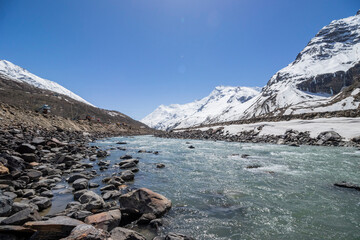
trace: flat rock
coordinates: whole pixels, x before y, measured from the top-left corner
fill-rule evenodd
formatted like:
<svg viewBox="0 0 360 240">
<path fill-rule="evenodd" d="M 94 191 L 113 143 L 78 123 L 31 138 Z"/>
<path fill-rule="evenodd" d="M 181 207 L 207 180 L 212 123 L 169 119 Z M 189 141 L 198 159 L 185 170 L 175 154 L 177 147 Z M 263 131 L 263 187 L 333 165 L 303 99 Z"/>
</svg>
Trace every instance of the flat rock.
<svg viewBox="0 0 360 240">
<path fill-rule="evenodd" d="M 37 231 L 36 239 L 41 240 L 58 240 L 56 239 L 67 237 L 75 227 L 81 224 L 85 224 L 83 222 L 78 220 L 63 216 L 59 216 L 50 219 L 46 221 L 33 221 L 25 223 L 24 226 L 33 229 Z"/>
<path fill-rule="evenodd" d="M 114 228 L 110 233 L 113 240 L 146 240 L 146 238 L 142 235 L 136 232 L 135 231 L 120 227 L 116 227 L 118 228 Z"/>
<path fill-rule="evenodd" d="M 171 207 L 171 201 L 165 197 L 148 189 L 144 188 L 139 189 L 135 190 L 121 196 L 119 200 L 121 208 L 127 209 L 131 211 L 138 211 L 141 215 L 147 213 L 152 213 L 158 217 L 164 215 Z"/>
<path fill-rule="evenodd" d="M 121 216 L 121 211 L 117 209 L 118 210 L 113 210 L 92 215 L 85 218 L 84 222 L 93 226 L 104 230 L 106 231 L 110 231 L 116 227 L 120 224 Z"/>
<path fill-rule="evenodd" d="M 41 218 L 39 214 L 36 210 L 29 208 L 22 210 L 12 215 L 1 222 L 1 224 L 10 225 L 22 225 L 25 223 L 29 221 L 37 221 L 41 220 Z"/>
</svg>

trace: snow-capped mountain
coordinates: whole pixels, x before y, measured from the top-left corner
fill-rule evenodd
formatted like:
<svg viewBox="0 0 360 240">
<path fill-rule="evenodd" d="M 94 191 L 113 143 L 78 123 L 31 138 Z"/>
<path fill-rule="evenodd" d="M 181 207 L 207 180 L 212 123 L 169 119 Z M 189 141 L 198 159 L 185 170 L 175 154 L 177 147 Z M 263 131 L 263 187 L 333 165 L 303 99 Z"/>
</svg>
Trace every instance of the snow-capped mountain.
<svg viewBox="0 0 360 240">
<path fill-rule="evenodd" d="M 169 129 L 194 126 L 203 123 L 209 123 L 222 122 L 262 116 L 270 116 L 296 114 L 315 112 L 337 111 L 353 109 L 359 109 L 360 101 L 360 10 L 357 15 L 342 19 L 333 21 L 328 25 L 322 28 L 316 35 L 298 55 L 295 60 L 286 67 L 275 73 L 259 94 L 254 94 L 252 98 L 247 101 L 237 101 L 231 102 L 213 99 L 212 104 L 205 104 L 204 111 L 201 106 L 210 98 L 223 90 L 216 88 L 210 96 L 199 101 L 183 105 L 161 106 L 142 120 L 145 124 L 160 129 Z M 224 99 L 229 98 L 225 93 Z"/>
<path fill-rule="evenodd" d="M 161 105 L 153 112 L 140 121 L 151 127 L 158 129 L 165 130 L 188 127 L 205 123 L 217 122 L 230 117 L 236 113 L 242 113 L 248 106 L 246 103 L 255 96 L 259 95 L 260 88 L 256 87 L 252 88 L 248 87 L 230 87 L 218 86 L 210 94 L 210 95 L 200 100 L 185 104 L 174 104 L 167 106 Z"/>
<path fill-rule="evenodd" d="M 343 98 L 339 98 L 343 89 L 352 85 L 359 80 L 360 70 L 360 15 L 358 11 L 357 15 L 342 19 L 333 21 L 328 25 L 322 28 L 317 34 L 299 54 L 294 61 L 286 67 L 277 72 L 263 89 L 260 95 L 253 99 L 250 106 L 240 118 L 248 118 L 265 114 L 277 115 L 286 114 L 294 114 L 310 112 L 331 111 L 336 111 L 348 109 L 354 109 L 358 107 L 360 103 L 353 97 L 359 93 L 355 92 L 349 94 Z"/>
<path fill-rule="evenodd" d="M 10 79 L 16 81 L 24 82 L 38 88 L 52 91 L 61 94 L 65 95 L 73 99 L 87 104 L 93 106 L 93 105 L 74 93 L 55 82 L 41 78 L 18 66 L 8 61 L 4 60 L 0 60 L 0 74 L 7 76 Z"/>
</svg>

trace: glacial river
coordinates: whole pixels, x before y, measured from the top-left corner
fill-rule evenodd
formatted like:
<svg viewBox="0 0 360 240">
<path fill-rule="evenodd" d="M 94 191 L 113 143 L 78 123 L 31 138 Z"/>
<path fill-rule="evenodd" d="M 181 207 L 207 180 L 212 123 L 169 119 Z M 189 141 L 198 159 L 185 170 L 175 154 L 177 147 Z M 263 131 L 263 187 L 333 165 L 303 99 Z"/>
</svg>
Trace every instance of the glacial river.
<svg viewBox="0 0 360 240">
<path fill-rule="evenodd" d="M 308 146 L 294 147 L 280 145 L 236 143 L 190 140 L 164 139 L 147 136 L 125 137 L 101 140 L 93 144 L 105 149 L 113 147 L 125 147 L 127 151 L 113 150 L 105 160 L 111 160 L 112 165 L 119 162 L 119 157 L 126 153 L 140 159 L 139 170 L 131 187 L 145 187 L 162 194 L 172 200 L 173 206 L 171 210 L 165 217 L 164 231 L 180 232 L 202 240 L 216 239 L 220 240 L 235 239 L 360 239 L 360 191 L 335 187 L 333 183 L 345 180 L 349 182 L 360 184 L 360 150 L 353 148 L 319 147 Z M 95 181 L 101 183 L 101 179 L 119 170 L 117 167 L 102 172 Z M 159 155 L 147 153 L 136 153 L 139 149 L 159 151 Z M 156 163 L 163 163 L 167 166 L 162 169 L 156 168 Z M 116 145 L 117 141 L 126 141 L 127 145 Z M 248 158 L 242 158 L 241 154 L 249 154 Z M 258 164 L 259 168 L 247 168 Z M 190 144 L 196 148 L 189 149 Z"/>
</svg>

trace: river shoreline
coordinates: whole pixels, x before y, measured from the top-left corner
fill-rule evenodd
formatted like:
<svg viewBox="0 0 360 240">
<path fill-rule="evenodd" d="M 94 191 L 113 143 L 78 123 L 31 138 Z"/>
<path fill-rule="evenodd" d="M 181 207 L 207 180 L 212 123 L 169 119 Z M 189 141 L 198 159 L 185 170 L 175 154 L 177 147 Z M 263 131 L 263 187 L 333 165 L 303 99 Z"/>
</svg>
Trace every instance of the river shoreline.
<svg viewBox="0 0 360 240">
<path fill-rule="evenodd" d="M 119 133 L 109 132 L 96 132 L 68 131 L 58 127 L 51 131 L 34 127 L 9 126 L 0 129 L 0 196 L 1 200 L 0 213 L 0 236 L 15 239 L 43 239 L 72 239 L 81 235 L 81 239 L 88 239 L 94 234 L 98 235 L 100 239 L 149 239 L 134 231 L 125 227 L 129 224 L 148 225 L 157 236 L 157 229 L 161 224 L 161 218 L 171 207 L 171 201 L 165 197 L 148 189 L 134 189 L 127 187 L 127 182 L 133 181 L 138 171 L 137 164 L 138 160 L 127 154 L 125 148 L 126 142 L 119 142 L 116 148 L 110 149 L 104 149 L 88 144 L 96 140 L 119 136 Z M 99 188 L 99 184 L 92 182 L 93 178 L 109 167 L 109 163 L 103 159 L 110 155 L 110 150 L 124 150 L 124 156 L 118 160 L 119 173 L 113 176 L 102 179 L 104 186 L 100 189 L 101 195 L 95 193 L 94 189 Z M 47 214 L 59 192 L 75 195 L 68 203 L 64 211 Z M 167 235 L 181 239 L 192 239 L 181 234 L 170 233 Z M 168 236 L 159 235 L 153 239 L 161 240 Z M 136 132 L 125 136 L 140 134 Z M 68 230 L 59 232 L 59 228 Z M 90 162 L 82 161 L 87 158 Z M 46 230 L 41 226 L 46 226 Z M 68 197 L 65 201 L 69 201 Z"/>
</svg>

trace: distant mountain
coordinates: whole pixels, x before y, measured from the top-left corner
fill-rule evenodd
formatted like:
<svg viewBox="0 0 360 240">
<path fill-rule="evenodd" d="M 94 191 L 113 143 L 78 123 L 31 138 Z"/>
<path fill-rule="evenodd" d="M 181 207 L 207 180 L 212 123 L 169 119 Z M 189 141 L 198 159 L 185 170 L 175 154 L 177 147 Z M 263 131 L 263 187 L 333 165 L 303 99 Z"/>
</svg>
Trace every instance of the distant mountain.
<svg viewBox="0 0 360 240">
<path fill-rule="evenodd" d="M 73 99 L 87 104 L 93 106 L 93 105 L 74 93 L 55 82 L 41 78 L 31 73 L 25 69 L 5 60 L 0 60 L 0 73 L 10 78 L 11 80 L 24 82 L 29 84 L 37 88 L 48 90 L 61 94 L 68 96 Z"/>
<path fill-rule="evenodd" d="M 200 100 L 181 105 L 179 104 L 174 104 L 167 106 L 161 105 L 153 112 L 140 121 L 156 129 L 166 130 L 178 128 L 188 127 L 205 123 L 210 123 L 225 120 L 229 120 L 236 113 L 241 114 L 247 107 L 246 103 L 255 96 L 259 94 L 260 88 L 256 87 L 255 88 L 245 87 L 230 87 L 218 86 L 210 94 L 210 95 Z"/>
<path fill-rule="evenodd" d="M 255 94 L 245 101 L 230 101 L 214 100 L 214 104 L 206 104 L 206 111 L 197 112 L 196 109 L 202 109 L 202 104 L 210 97 L 218 93 L 226 99 L 233 94 L 222 94 L 223 89 L 217 89 L 208 97 L 190 104 L 181 105 L 161 106 L 141 121 L 157 129 L 169 129 L 194 126 L 203 123 L 210 123 L 221 122 L 259 117 L 287 115 L 317 112 L 326 112 L 359 109 L 360 101 L 360 10 L 357 15 L 342 19 L 333 21 L 328 25 L 322 28 L 316 35 L 297 56 L 294 62 L 274 74 L 265 87 L 261 90 L 260 94 Z"/>
</svg>

